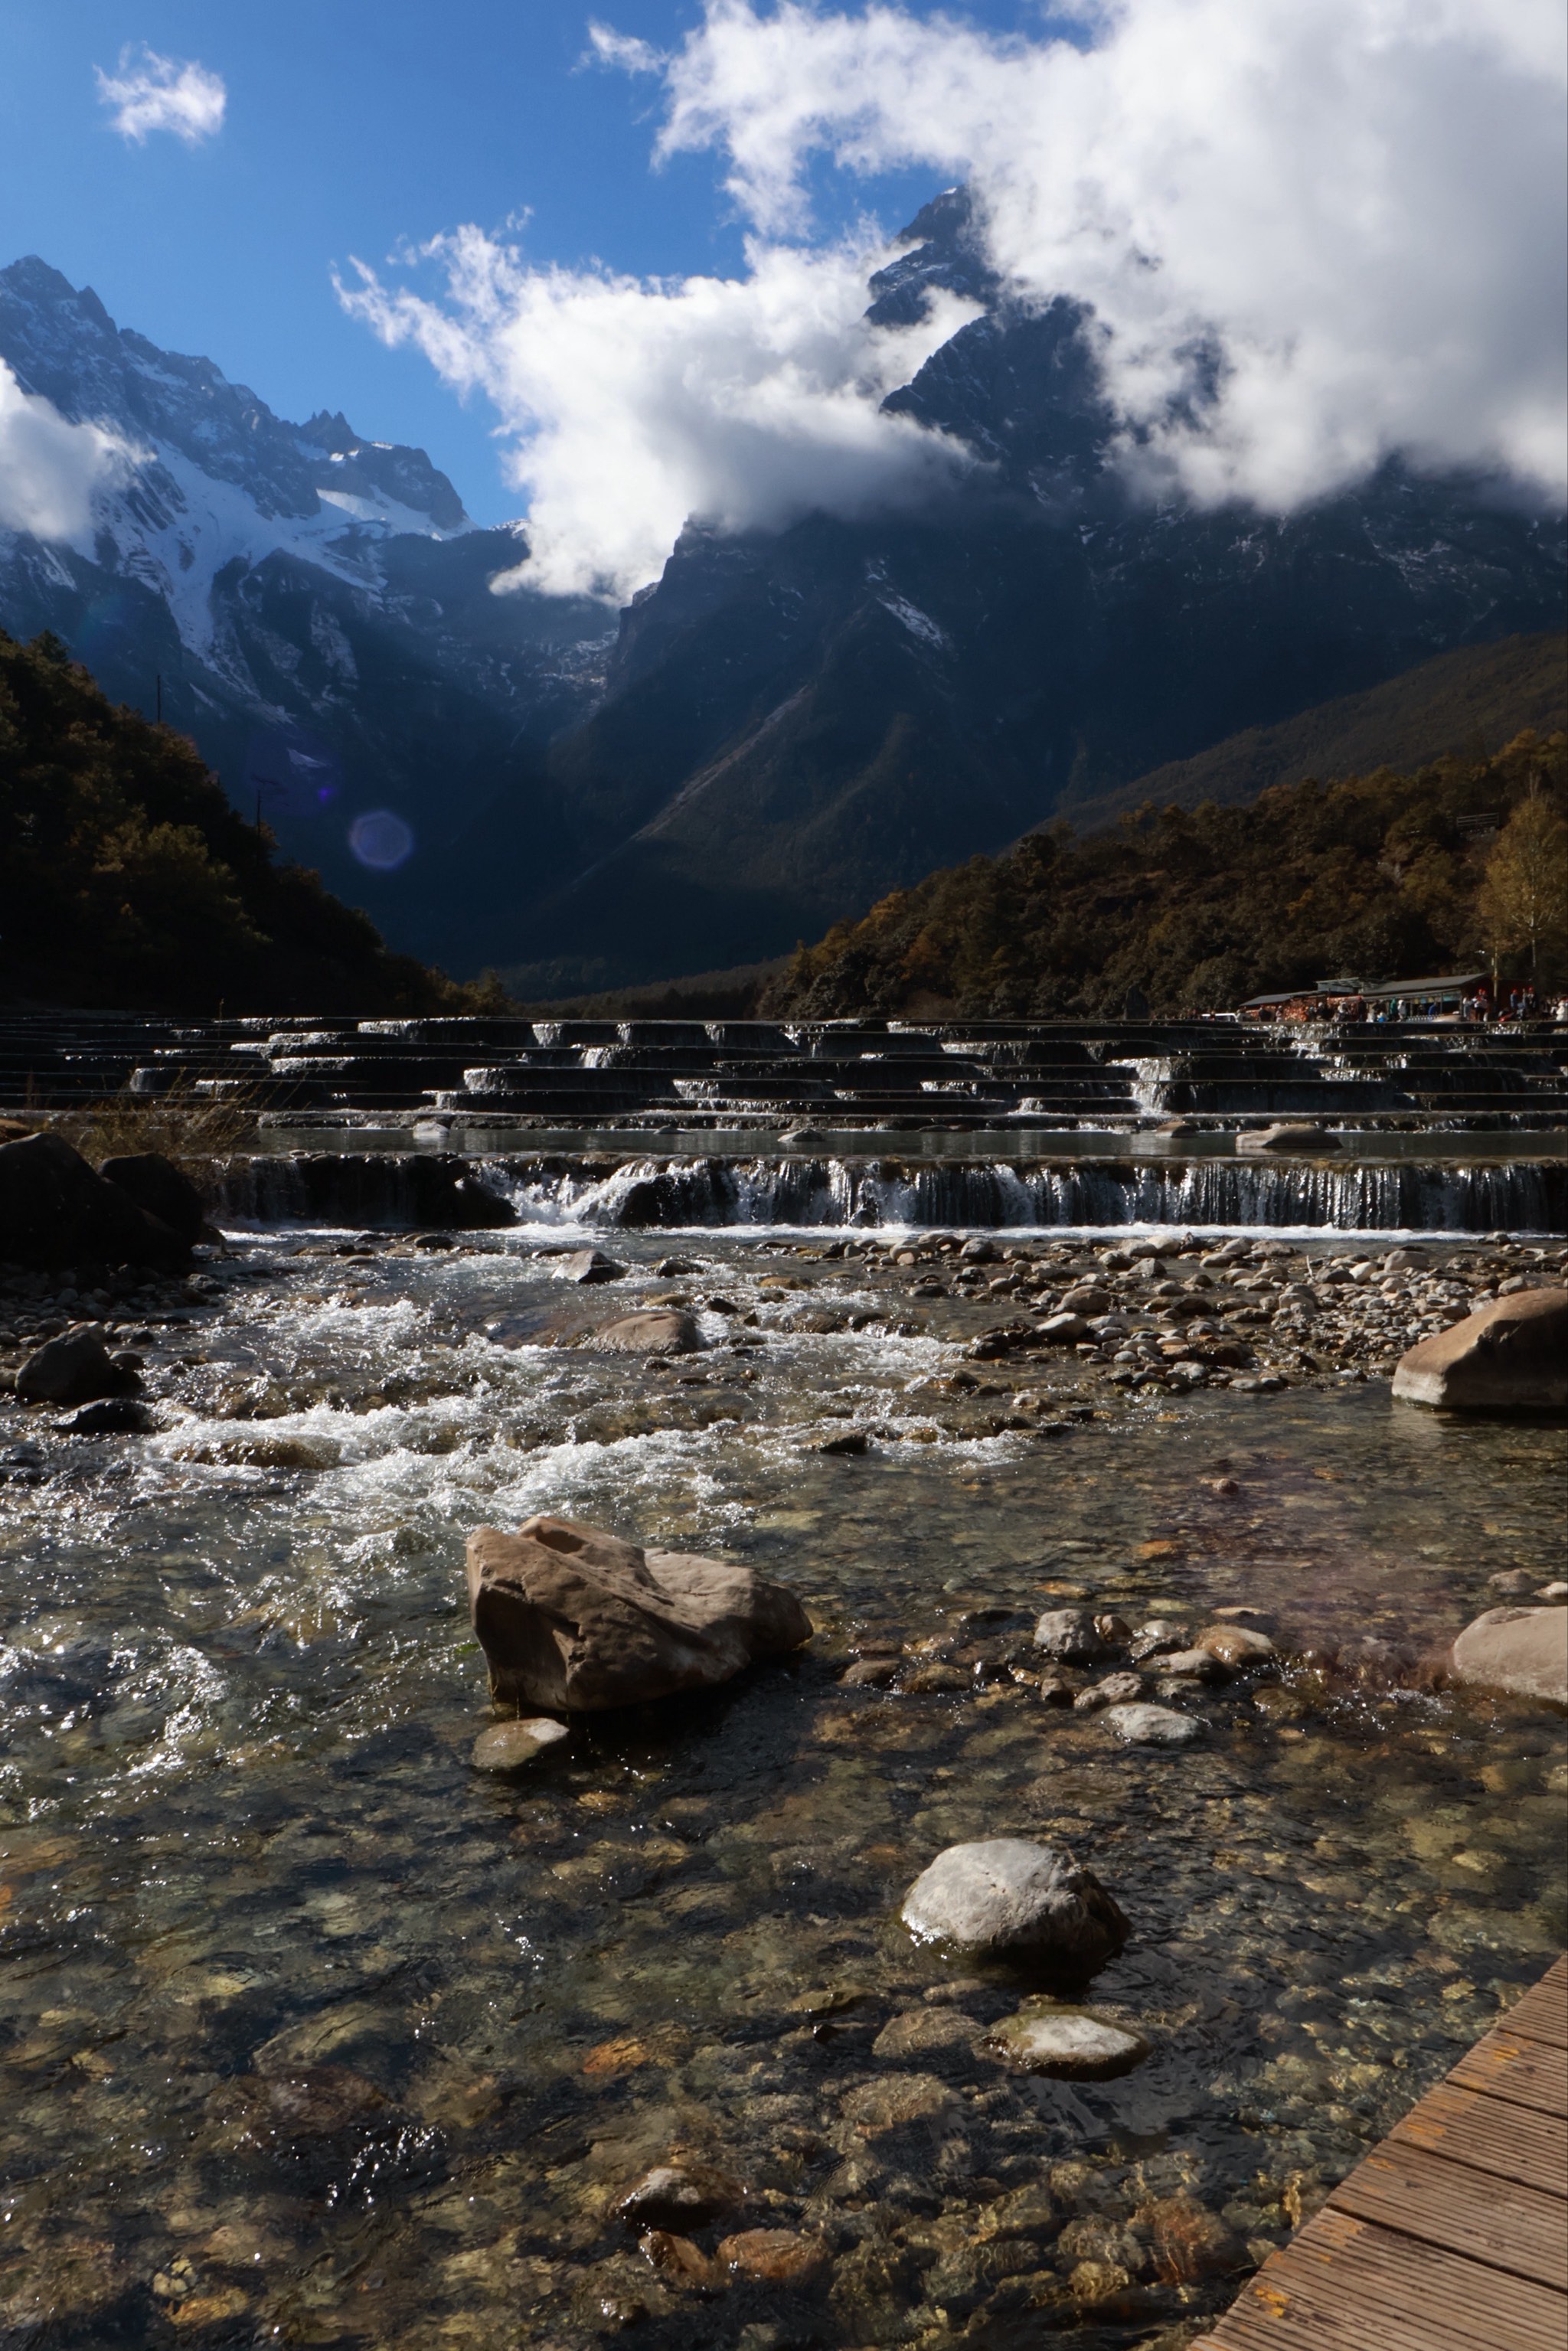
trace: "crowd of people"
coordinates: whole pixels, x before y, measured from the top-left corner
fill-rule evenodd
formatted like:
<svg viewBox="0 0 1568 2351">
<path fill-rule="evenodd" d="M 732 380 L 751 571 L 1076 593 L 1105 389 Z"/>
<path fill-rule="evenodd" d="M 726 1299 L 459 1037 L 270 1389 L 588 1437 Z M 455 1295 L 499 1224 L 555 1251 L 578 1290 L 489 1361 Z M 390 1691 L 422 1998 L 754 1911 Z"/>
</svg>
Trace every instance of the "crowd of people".
<svg viewBox="0 0 1568 2351">
<path fill-rule="evenodd" d="M 1458 1001 L 1458 1019 L 1468 1025 L 1521 1024 L 1545 1017 L 1563 1018 L 1562 1007 L 1542 1007 L 1533 981 L 1515 985 L 1504 998 L 1500 988 L 1496 999 L 1484 979 Z M 1375 1007 L 1358 993 L 1341 1002 L 1334 1013 L 1337 1021 L 1352 1024 L 1369 1022 L 1377 1024 L 1454 1018 L 1449 999 L 1396 997 L 1378 999 Z"/>
</svg>

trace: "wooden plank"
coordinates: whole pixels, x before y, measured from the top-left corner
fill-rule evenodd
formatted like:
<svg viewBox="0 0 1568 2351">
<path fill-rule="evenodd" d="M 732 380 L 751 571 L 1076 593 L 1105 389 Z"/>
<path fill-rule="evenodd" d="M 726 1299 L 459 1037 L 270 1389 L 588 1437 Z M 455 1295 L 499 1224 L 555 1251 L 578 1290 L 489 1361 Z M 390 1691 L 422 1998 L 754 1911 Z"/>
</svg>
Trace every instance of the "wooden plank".
<svg viewBox="0 0 1568 2351">
<path fill-rule="evenodd" d="M 1526 2038 L 1541 2041 L 1558 2048 L 1568 2049 L 1568 1960 L 1559 1960 L 1541 1981 L 1523 1994 L 1506 2012 L 1499 2022 L 1510 2031 Z"/>
<path fill-rule="evenodd" d="M 1507 2027 L 1499 2027 L 1490 2033 L 1459 2061 L 1447 2078 L 1455 2085 L 1549 2114 L 1568 2114 L 1568 2052 L 1513 2034 Z"/>
<path fill-rule="evenodd" d="M 1206 2340 L 1209 2351 L 1563 2351 L 1568 2304 L 1551 2290 L 1326 2208 L 1266 2263 Z"/>
<path fill-rule="evenodd" d="M 1387 2144 L 1413 2146 L 1500 2180 L 1512 2181 L 1560 2198 L 1568 2198 L 1568 2116 L 1545 2114 L 1457 2086 L 1448 2080 L 1436 2088 L 1389 2132 Z"/>
<path fill-rule="evenodd" d="M 1568 2210 L 1562 2199 L 1517 2184 L 1491 2194 L 1479 2188 L 1474 2173 L 1415 2147 L 1384 2142 L 1333 2190 L 1329 2202 L 1337 2209 L 1503 2271 L 1568 2294 Z"/>
<path fill-rule="evenodd" d="M 1353 2171 L 1291 2243 L 1270 2256 L 1223 2318 L 1191 2351 L 1568 2351 L 1568 1962 L 1561 1959 Z"/>
</svg>

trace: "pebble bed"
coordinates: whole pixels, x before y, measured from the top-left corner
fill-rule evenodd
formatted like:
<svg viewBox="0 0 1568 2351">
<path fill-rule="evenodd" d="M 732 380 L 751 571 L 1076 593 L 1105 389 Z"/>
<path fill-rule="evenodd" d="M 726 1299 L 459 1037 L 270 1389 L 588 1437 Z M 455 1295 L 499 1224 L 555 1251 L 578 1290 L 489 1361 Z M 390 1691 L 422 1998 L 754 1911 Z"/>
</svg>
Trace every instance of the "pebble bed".
<svg viewBox="0 0 1568 2351">
<path fill-rule="evenodd" d="M 1550 1424 L 1459 1421 L 1391 1403 L 1385 1376 L 1405 1344 L 1508 1286 L 1562 1278 L 1555 1247 L 1326 1237 L 614 1234 L 615 1278 L 578 1288 L 559 1253 L 594 1236 L 523 1230 L 479 1237 L 238 1233 L 186 1283 L 0 1282 L 0 1374 L 51 1327 L 90 1318 L 142 1361 L 150 1433 L 101 1438 L 0 1395 L 0 1954 L 8 1991 L 0 2067 L 0 2342 L 37 2346 L 267 2344 L 762 2351 L 1185 2346 L 1363 2153 L 1548 1964 L 1565 1937 L 1562 1718 L 1436 1688 L 1423 1665 L 1471 1614 L 1559 1578 L 1564 1437 Z M 661 1544 L 743 1556 L 802 1593 L 818 1630 L 807 1651 L 707 1698 L 587 1720 L 511 1779 L 473 1770 L 474 1739 L 493 1719 L 461 1592 L 465 1533 L 544 1508 Z M 1093 1868 L 1133 1924 L 1088 2003 L 1150 2052 L 1118 2079 L 1073 2082 L 1017 2070 L 992 2035 L 1049 1987 L 915 1941 L 898 1917 L 907 1887 L 946 1845 L 994 1835 L 1043 1839 Z M 667 2162 L 716 2166 L 745 2192 L 740 2214 L 675 2231 L 631 2225 L 618 2209 L 632 2182 Z M 654 1364 L 595 1349 L 600 1324 L 660 1301 L 696 1316 L 704 1351 Z M 1266 1633 L 1276 1652 L 1207 1680 L 1161 1665 L 1216 1621 Z M 1187 1746 L 1124 1744 L 1113 1717 L 1134 1693 L 1194 1722 Z M 1038 1619 L 1074 1608 L 1100 1618 L 1102 1655 L 1075 1664 L 1035 1643 Z"/>
</svg>

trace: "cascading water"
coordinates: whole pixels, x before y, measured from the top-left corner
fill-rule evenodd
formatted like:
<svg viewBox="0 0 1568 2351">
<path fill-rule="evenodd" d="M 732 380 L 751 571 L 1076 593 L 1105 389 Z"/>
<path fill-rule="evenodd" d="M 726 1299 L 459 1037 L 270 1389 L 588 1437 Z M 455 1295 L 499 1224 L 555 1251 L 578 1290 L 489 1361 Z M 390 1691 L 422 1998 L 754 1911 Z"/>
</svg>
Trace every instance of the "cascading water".
<svg viewBox="0 0 1568 2351">
<path fill-rule="evenodd" d="M 1439 1164 L 1249 1165 L 1222 1159 L 1156 1165 L 1119 1159 L 1062 1165 L 901 1162 L 827 1158 L 686 1159 L 497 1158 L 468 1162 L 449 1155 L 316 1154 L 235 1162 L 226 1180 L 221 1207 L 227 1215 L 259 1223 L 319 1220 L 370 1225 L 495 1222 L 485 1203 L 508 1202 L 528 1223 L 579 1222 L 627 1230 L 711 1227 L 889 1225 L 997 1228 L 1140 1225 L 1320 1228 L 1353 1230 L 1552 1233 L 1568 1229 L 1568 1166 L 1554 1161 L 1458 1166 Z"/>
</svg>

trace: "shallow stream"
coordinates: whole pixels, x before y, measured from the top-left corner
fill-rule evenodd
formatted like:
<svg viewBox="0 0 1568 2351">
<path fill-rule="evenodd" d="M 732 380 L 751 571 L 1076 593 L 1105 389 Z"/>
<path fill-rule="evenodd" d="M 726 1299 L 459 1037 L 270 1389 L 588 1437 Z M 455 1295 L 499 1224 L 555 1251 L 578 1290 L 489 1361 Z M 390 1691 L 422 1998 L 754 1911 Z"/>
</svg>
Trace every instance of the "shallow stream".
<svg viewBox="0 0 1568 2351">
<path fill-rule="evenodd" d="M 1052 1369 L 1054 1436 L 948 1386 L 975 1312 L 953 1301 L 920 1320 L 883 1272 L 785 1253 L 760 1233 L 615 1234 L 624 1280 L 582 1292 L 525 1230 L 434 1249 L 319 1234 L 237 1236 L 210 1320 L 162 1332 L 149 1381 L 183 1413 L 155 1436 L 98 1439 L 5 1426 L 13 1476 L 0 1489 L 1 1758 L 0 2341 L 42 2351 L 115 2345 L 636 2346 L 770 2351 L 951 2344 L 1177 2346 L 1552 1958 L 1564 1938 L 1563 1724 L 1544 1712 L 1299 1667 L 1194 1696 L 1206 1735 L 1179 1752 L 1119 1748 L 1102 1719 L 1049 1708 L 1005 1669 L 1037 1610 L 1085 1598 L 1136 1622 L 1249 1604 L 1301 1649 L 1418 1650 L 1490 1603 L 1497 1572 L 1561 1574 L 1563 1436 L 1554 1427 L 1452 1422 L 1393 1404 L 1384 1383 L 1110 1399 L 1070 1360 Z M 467 1761 L 489 1703 L 461 1588 L 464 1537 L 547 1508 L 654 1543 L 742 1555 L 802 1592 L 819 1630 L 809 1650 L 707 1700 L 587 1722 L 517 1781 L 482 1777 Z M 897 1922 L 904 1890 L 945 1844 L 1013 1834 L 1064 1844 L 1113 1889 L 1134 1931 L 1092 1995 L 1155 2044 L 1138 2071 L 1100 2085 L 1013 2074 L 975 2043 L 1031 1986 L 915 1946 Z M 805 2232 L 821 2257 L 800 2282 L 689 2288 L 655 2270 L 612 2213 L 617 2195 L 672 2152 L 716 2161 L 751 2191 L 751 2225 Z M 710 1346 L 664 1369 L 594 1351 L 591 1325 L 658 1295 L 691 1301 Z M 894 1636 L 970 1677 L 965 1689 L 918 1695 L 838 1686 L 854 1650 Z M 863 1455 L 821 1453 L 847 1416 L 872 1435 Z"/>
</svg>

